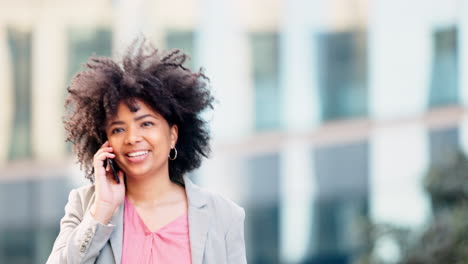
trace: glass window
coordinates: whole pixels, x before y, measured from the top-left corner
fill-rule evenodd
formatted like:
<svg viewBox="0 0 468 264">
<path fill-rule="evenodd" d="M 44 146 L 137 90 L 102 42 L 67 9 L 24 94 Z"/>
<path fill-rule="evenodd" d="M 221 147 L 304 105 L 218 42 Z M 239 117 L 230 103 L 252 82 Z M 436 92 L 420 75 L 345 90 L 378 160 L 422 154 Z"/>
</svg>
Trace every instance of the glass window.
<svg viewBox="0 0 468 264">
<path fill-rule="evenodd" d="M 452 127 L 450 128 L 438 129 L 429 131 L 430 151 L 430 161 L 432 165 L 444 165 L 450 162 L 454 155 L 459 149 L 459 142 L 458 140 L 459 136 L 459 132 L 458 127 Z"/>
<path fill-rule="evenodd" d="M 280 117 L 281 110 L 280 95 L 278 79 L 279 72 L 278 53 L 278 45 L 279 41 L 277 33 L 271 33 L 263 32 L 261 33 L 253 33 L 250 35 L 252 54 L 253 79 L 254 85 L 255 111 L 255 126 L 257 131 L 277 129 L 280 127 Z"/>
<path fill-rule="evenodd" d="M 433 41 L 434 45 L 433 49 L 434 54 L 433 58 L 430 88 L 429 106 L 433 107 L 458 103 L 458 61 L 457 28 L 454 27 L 435 31 L 433 35 Z"/>
<path fill-rule="evenodd" d="M 32 35 L 30 31 L 23 31 L 12 29 L 8 29 L 8 42 L 11 56 L 13 73 L 14 100 L 13 123 L 8 155 L 9 159 L 13 160 L 18 159 L 28 158 L 32 157 L 31 140 L 31 67 L 32 63 L 31 54 Z"/>
<path fill-rule="evenodd" d="M 0 244 L 2 245 L 1 248 L 3 252 L 0 253 L 0 260 L 2 260 L 2 263 L 11 263 L 26 264 L 34 262 L 34 247 L 35 233 L 30 226 L 28 226 L 21 228 L 9 228 L 1 231 L 2 235 Z"/>
<path fill-rule="evenodd" d="M 83 64 L 88 60 L 90 56 L 103 56 L 110 57 L 112 54 L 112 33 L 110 29 L 102 28 L 94 29 L 96 28 L 71 28 L 68 33 L 69 58 L 68 69 L 68 75 L 67 82 L 78 72 L 83 69 Z"/>
<path fill-rule="evenodd" d="M 356 226 L 363 217 L 368 215 L 368 188 L 369 170 L 368 165 L 369 147 L 367 142 L 358 142 L 348 144 L 322 147 L 315 150 L 315 173 L 319 191 L 314 210 L 315 220 L 316 225 L 313 229 L 316 236 L 313 240 L 317 241 L 316 255 L 311 257 L 313 263 L 347 263 L 365 241 L 357 232 Z"/>
<path fill-rule="evenodd" d="M 64 176 L 43 180 L 32 180 L 8 182 L 0 182 L 0 210 L 9 213 L 3 214 L 0 218 L 0 263 L 45 263 L 51 251 L 54 242 L 59 232 L 60 220 L 64 213 L 63 209 L 67 201 L 68 193 L 71 187 Z M 34 174 L 30 176 L 34 179 Z"/>
<path fill-rule="evenodd" d="M 248 175 L 247 194 L 248 202 L 245 207 L 246 214 L 245 229 L 252 232 L 246 235 L 247 251 L 248 263 L 259 264 L 270 264 L 279 263 L 279 185 L 279 154 L 270 154 L 268 155 L 252 157 L 247 161 Z"/>
<path fill-rule="evenodd" d="M 317 35 L 318 47 L 318 66 L 319 94 L 322 111 L 322 120 L 343 119 L 366 116 L 368 111 L 367 104 L 368 89 L 367 78 L 367 36 L 365 32 L 330 32 Z"/>
<path fill-rule="evenodd" d="M 175 30 L 171 30 L 166 33 L 166 49 L 170 50 L 175 49 L 179 49 L 190 56 L 190 59 L 186 61 L 184 65 L 189 69 L 196 70 L 195 68 L 196 55 L 194 52 L 194 32 L 192 31 Z"/>
</svg>

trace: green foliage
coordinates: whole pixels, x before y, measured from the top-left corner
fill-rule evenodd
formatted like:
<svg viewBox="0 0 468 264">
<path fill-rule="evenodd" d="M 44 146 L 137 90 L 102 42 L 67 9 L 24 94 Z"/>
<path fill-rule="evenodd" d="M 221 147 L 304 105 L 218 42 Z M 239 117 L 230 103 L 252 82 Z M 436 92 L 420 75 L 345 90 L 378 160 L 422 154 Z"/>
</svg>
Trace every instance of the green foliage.
<svg viewBox="0 0 468 264">
<path fill-rule="evenodd" d="M 436 214 L 445 209 L 452 209 L 459 206 L 468 201 L 468 161 L 466 157 L 463 153 L 456 153 L 447 158 L 447 162 L 444 164 L 432 166 L 425 179 L 425 187 L 431 198 L 433 209 Z"/>
<path fill-rule="evenodd" d="M 399 247 L 401 255 L 400 264 L 468 264 L 468 159 L 462 152 L 449 155 L 444 163 L 436 164 L 429 169 L 424 181 L 424 187 L 430 197 L 433 211 L 433 218 L 421 235 L 407 229 L 386 224 L 378 224 L 370 222 L 365 225 L 369 243 L 363 253 L 354 263 L 359 264 L 379 264 L 384 263 L 374 256 L 374 245 L 382 237 L 391 238 Z"/>
<path fill-rule="evenodd" d="M 420 239 L 418 244 L 414 245 L 403 260 L 402 263 L 407 264 L 440 264 L 445 263 L 457 264 L 468 263 L 468 205 L 461 205 L 448 210 L 444 210 L 443 213 L 437 214 L 429 227 Z"/>
<path fill-rule="evenodd" d="M 468 263 L 468 161 L 466 157 L 463 153 L 459 152 L 450 156 L 445 164 L 440 164 L 432 167 L 426 176 L 425 181 L 425 189 L 429 193 L 431 200 L 433 212 L 433 219 L 431 223 L 419 240 L 408 252 L 407 257 L 403 259 L 402 263 L 409 264 L 435 264 L 450 263 L 457 264 Z"/>
</svg>

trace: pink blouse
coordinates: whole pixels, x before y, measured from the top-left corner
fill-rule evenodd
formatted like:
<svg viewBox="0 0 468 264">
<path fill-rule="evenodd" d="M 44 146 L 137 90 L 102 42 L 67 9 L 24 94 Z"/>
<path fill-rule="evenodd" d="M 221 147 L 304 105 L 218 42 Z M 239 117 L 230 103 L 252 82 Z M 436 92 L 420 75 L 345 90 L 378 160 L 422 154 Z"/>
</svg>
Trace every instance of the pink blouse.
<svg viewBox="0 0 468 264">
<path fill-rule="evenodd" d="M 169 264 L 191 264 L 191 257 L 188 222 L 188 212 L 158 230 L 153 233 L 149 230 L 127 197 L 125 197 L 124 206 L 124 218 L 123 237 L 122 264 L 131 264 L 135 263 L 150 264 L 160 263 Z"/>
</svg>

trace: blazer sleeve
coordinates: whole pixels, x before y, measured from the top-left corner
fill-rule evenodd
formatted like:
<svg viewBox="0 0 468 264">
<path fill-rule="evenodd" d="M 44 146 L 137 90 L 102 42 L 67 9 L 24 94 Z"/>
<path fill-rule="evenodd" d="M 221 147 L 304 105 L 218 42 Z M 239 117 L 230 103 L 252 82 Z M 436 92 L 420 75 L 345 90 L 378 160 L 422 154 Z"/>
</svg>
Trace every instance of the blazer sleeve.
<svg viewBox="0 0 468 264">
<path fill-rule="evenodd" d="M 72 190 L 69 195 L 69 199 L 65 209 L 65 214 L 60 223 L 60 232 L 55 242 L 51 253 L 46 264 L 55 264 L 94 263 L 100 251 L 105 245 L 109 239 L 114 227 L 113 224 L 103 225 L 94 219 L 89 212 L 85 210 L 77 190 Z"/>
<path fill-rule="evenodd" d="M 241 207 L 239 212 L 234 218 L 232 222 L 226 235 L 226 248 L 228 264 L 247 264 L 246 256 L 244 234 L 244 230 L 245 210 Z"/>
</svg>

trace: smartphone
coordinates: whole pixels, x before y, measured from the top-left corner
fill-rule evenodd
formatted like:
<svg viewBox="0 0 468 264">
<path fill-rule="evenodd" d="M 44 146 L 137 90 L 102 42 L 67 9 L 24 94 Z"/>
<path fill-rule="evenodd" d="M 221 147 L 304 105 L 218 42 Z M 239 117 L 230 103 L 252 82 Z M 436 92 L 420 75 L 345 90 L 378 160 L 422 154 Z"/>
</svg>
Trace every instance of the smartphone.
<svg viewBox="0 0 468 264">
<path fill-rule="evenodd" d="M 118 175 L 118 171 L 121 169 L 118 166 L 112 159 L 109 158 L 108 157 L 104 163 L 104 167 L 108 166 L 107 165 L 108 162 L 111 168 L 114 180 L 119 184 L 120 184 L 120 181 Z"/>
</svg>

